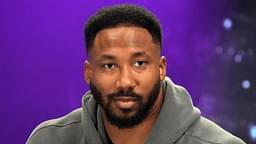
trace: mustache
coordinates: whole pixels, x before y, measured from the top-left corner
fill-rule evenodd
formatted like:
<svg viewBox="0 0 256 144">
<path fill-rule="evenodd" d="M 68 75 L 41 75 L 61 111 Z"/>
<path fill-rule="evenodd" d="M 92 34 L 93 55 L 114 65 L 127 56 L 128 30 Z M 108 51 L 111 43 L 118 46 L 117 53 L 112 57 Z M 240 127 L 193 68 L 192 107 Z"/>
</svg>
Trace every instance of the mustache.
<svg viewBox="0 0 256 144">
<path fill-rule="evenodd" d="M 118 91 L 114 93 L 108 95 L 109 98 L 120 97 L 129 97 L 133 98 L 140 99 L 143 97 L 141 96 L 132 90 L 126 90 L 128 91 L 123 90 L 119 90 L 121 91 Z"/>
</svg>

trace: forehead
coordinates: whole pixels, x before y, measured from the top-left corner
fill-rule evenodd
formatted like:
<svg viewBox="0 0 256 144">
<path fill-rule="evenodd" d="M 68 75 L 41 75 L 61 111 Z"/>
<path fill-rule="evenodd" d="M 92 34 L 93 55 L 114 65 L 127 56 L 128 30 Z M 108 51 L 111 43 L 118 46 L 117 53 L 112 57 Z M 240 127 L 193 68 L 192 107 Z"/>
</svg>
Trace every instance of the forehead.
<svg viewBox="0 0 256 144">
<path fill-rule="evenodd" d="M 139 50 L 148 53 L 159 53 L 160 55 L 160 49 L 159 45 L 154 42 L 152 37 L 150 33 L 145 29 L 140 27 L 130 26 L 121 26 L 117 27 L 104 29 L 98 32 L 95 38 L 90 54 L 93 57 L 103 53 L 110 53 L 116 51 L 120 51 L 126 52 Z"/>
</svg>

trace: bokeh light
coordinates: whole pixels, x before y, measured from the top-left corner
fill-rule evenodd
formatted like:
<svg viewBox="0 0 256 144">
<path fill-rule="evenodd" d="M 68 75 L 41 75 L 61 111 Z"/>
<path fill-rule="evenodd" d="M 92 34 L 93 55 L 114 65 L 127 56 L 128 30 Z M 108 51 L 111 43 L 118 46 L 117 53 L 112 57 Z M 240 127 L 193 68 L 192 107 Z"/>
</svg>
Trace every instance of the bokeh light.
<svg viewBox="0 0 256 144">
<path fill-rule="evenodd" d="M 241 85 L 243 85 L 241 86 L 245 89 L 249 89 L 251 86 L 251 82 L 248 80 L 243 80 Z"/>
<path fill-rule="evenodd" d="M 250 138 L 255 141 L 256 141 L 256 125 L 252 125 L 251 127 L 250 125 L 250 133 L 249 131 L 250 134 Z"/>
<path fill-rule="evenodd" d="M 229 18 L 225 18 L 223 21 L 223 27 L 228 30 L 231 29 L 233 24 L 231 19 Z"/>
</svg>

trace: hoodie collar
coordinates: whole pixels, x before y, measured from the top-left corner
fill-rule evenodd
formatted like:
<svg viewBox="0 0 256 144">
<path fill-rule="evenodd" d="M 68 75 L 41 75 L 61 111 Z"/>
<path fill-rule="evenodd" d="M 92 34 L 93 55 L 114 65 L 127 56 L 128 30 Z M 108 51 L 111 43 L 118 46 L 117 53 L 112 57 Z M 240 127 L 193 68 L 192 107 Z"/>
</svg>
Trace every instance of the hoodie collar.
<svg viewBox="0 0 256 144">
<path fill-rule="evenodd" d="M 146 144 L 152 144 L 159 143 L 163 144 L 170 143 L 174 143 L 179 137 L 183 135 L 188 128 L 197 120 L 198 120 L 200 116 L 200 110 L 194 107 L 192 102 L 191 97 L 187 91 L 183 87 L 175 85 L 167 76 L 163 83 L 164 91 L 165 92 L 164 101 L 159 115 L 155 125 L 152 130 L 146 142 Z"/>
</svg>

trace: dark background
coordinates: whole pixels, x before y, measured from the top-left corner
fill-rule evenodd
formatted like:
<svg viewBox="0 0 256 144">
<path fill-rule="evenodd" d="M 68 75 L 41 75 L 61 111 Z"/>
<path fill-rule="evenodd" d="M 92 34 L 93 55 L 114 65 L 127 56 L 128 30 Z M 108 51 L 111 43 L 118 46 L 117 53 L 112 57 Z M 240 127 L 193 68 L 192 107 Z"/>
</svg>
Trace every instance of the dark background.
<svg viewBox="0 0 256 144">
<path fill-rule="evenodd" d="M 177 83 L 187 88 L 191 94 L 195 105 L 200 108 L 203 115 L 214 121 L 229 131 L 241 138 L 248 143 L 255 143 L 256 137 L 256 42 L 256 2 L 252 0 L 216 0 L 212 1 L 196 0 L 172 0 L 168 1 L 160 0 L 156 1 L 150 0 L 103 0 L 99 1 L 87 0 L 46 0 L 42 1 L 34 0 L 0 0 L 0 7 L 0 112 L 1 116 L 0 121 L 1 134 L 0 144 L 24 143 L 33 129 L 42 121 L 62 116 L 81 105 L 81 98 L 88 88 L 83 79 L 83 64 L 86 57 L 84 45 L 83 30 L 85 22 L 99 7 L 121 3 L 128 3 L 141 5 L 152 11 L 159 18 L 162 25 L 164 39 L 163 54 L 167 57 L 168 69 L 168 75 Z"/>
</svg>

